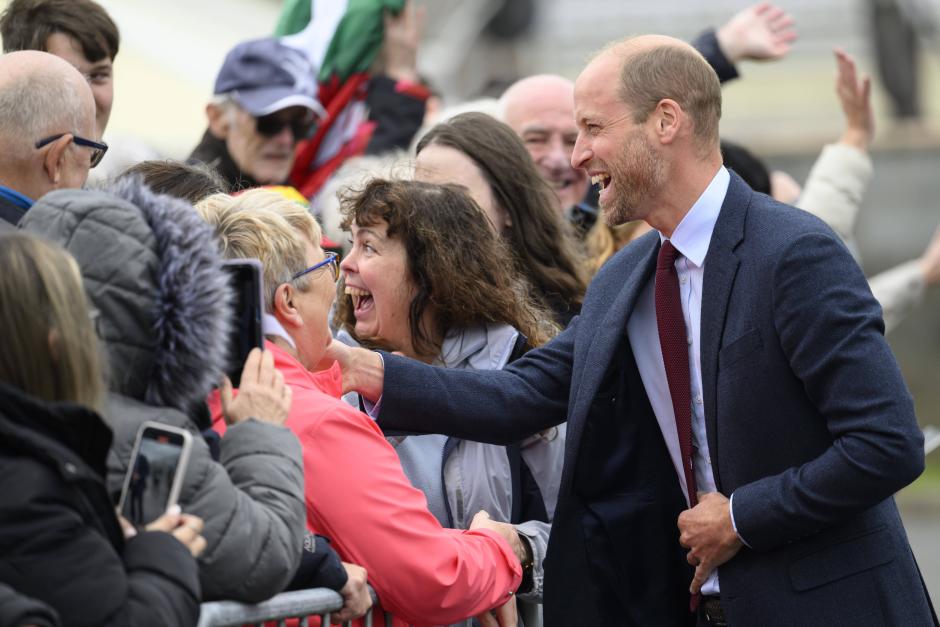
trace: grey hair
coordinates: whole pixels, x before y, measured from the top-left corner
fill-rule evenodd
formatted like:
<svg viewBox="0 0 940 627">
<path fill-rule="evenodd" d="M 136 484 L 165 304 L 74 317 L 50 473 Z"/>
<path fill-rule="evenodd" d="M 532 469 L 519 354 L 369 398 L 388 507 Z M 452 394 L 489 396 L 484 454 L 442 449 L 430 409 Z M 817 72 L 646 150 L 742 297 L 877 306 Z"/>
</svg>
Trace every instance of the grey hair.
<svg viewBox="0 0 940 627">
<path fill-rule="evenodd" d="M 16 160 L 27 159 L 34 149 L 35 142 L 57 133 L 80 133 L 89 113 L 86 109 L 89 103 L 75 81 L 66 80 L 60 75 L 39 74 L 19 76 L 0 88 L 0 110 L 3 114 L 0 118 L 0 141 L 5 147 L 7 154 L 0 157 Z"/>
</svg>

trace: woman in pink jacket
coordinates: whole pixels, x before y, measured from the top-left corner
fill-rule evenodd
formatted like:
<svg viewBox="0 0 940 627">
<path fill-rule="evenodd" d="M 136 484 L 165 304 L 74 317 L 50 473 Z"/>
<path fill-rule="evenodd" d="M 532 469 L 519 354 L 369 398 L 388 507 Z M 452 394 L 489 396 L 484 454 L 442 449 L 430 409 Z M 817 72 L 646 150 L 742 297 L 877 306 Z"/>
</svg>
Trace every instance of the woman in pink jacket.
<svg viewBox="0 0 940 627">
<path fill-rule="evenodd" d="M 292 392 L 292 407 L 286 425 L 297 434 L 303 447 L 307 524 L 311 532 L 328 537 L 343 560 L 363 566 L 384 610 L 394 615 L 397 624 L 440 625 L 483 614 L 492 608 L 506 604 L 521 582 L 520 558 L 525 554 L 514 528 L 486 521 L 485 527 L 466 530 L 445 529 L 428 510 L 424 494 L 412 487 L 402 469 L 396 454 L 372 419 L 341 401 L 341 374 L 337 365 L 314 374 L 332 340 L 327 320 L 334 297 L 339 261 L 319 248 L 320 229 L 304 208 L 272 192 L 257 190 L 233 198 L 219 195 L 208 198 L 196 208 L 215 229 L 224 257 L 260 259 L 264 268 L 267 348 Z M 232 394 L 227 385 L 213 404 L 216 429 L 224 430 L 220 411 Z M 514 624 L 514 616 L 506 616 L 504 624 Z"/>
</svg>

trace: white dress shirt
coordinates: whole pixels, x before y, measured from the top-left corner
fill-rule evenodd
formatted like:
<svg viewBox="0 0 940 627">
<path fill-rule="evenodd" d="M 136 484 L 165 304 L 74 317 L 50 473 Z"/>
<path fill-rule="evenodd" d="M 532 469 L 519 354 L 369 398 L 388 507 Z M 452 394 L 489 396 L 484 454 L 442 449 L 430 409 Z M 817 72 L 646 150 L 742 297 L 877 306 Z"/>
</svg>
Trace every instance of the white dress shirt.
<svg viewBox="0 0 940 627">
<path fill-rule="evenodd" d="M 688 340 L 692 412 L 693 461 L 698 492 L 716 492 L 706 433 L 703 399 L 700 352 L 701 341 L 700 330 L 704 263 L 713 230 L 728 188 L 730 176 L 726 168 L 721 166 L 708 186 L 673 232 L 670 242 L 682 254 L 675 262 L 678 275 L 682 310 Z M 677 474 L 683 493 L 687 495 L 686 479 L 684 474 L 673 406 L 665 372 L 655 313 L 654 293 L 655 277 L 643 290 L 628 321 L 627 330 L 640 375 Z M 711 573 L 701 591 L 703 595 L 713 595 L 719 592 L 717 569 Z"/>
</svg>

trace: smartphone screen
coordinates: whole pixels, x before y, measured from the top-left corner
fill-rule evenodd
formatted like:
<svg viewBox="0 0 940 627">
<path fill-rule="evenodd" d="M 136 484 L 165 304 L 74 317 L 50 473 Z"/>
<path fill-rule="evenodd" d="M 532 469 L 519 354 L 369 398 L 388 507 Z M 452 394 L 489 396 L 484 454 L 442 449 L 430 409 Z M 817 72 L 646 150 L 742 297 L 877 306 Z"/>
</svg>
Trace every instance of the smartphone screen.
<svg viewBox="0 0 940 627">
<path fill-rule="evenodd" d="M 232 307 L 232 329 L 228 344 L 229 363 L 226 372 L 234 387 L 239 387 L 241 373 L 249 352 L 256 347 L 263 348 L 262 315 L 262 273 L 260 261 L 252 259 L 239 259 L 225 261 L 225 268 L 229 276 L 234 295 Z"/>
<path fill-rule="evenodd" d="M 146 422 L 140 429 L 125 480 L 121 498 L 121 514 L 132 523 L 139 526 L 146 525 L 162 515 L 168 507 L 176 503 L 188 459 L 191 440 L 191 435 L 183 430 Z"/>
</svg>

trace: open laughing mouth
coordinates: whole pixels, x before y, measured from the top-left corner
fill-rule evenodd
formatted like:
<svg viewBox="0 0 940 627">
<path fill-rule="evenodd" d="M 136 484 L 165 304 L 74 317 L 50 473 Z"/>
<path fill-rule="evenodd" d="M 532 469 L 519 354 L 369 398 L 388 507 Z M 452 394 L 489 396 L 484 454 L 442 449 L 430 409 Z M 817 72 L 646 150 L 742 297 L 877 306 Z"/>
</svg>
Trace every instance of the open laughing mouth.
<svg viewBox="0 0 940 627">
<path fill-rule="evenodd" d="M 359 288 L 350 286 L 345 286 L 345 294 L 351 298 L 354 309 L 354 314 L 357 319 L 362 315 L 372 310 L 374 306 L 374 301 L 371 293 Z"/>
<path fill-rule="evenodd" d="M 611 179 L 611 175 L 604 173 L 600 173 L 591 176 L 591 180 L 592 184 L 599 186 L 601 190 L 606 189 L 610 185 Z"/>
</svg>

